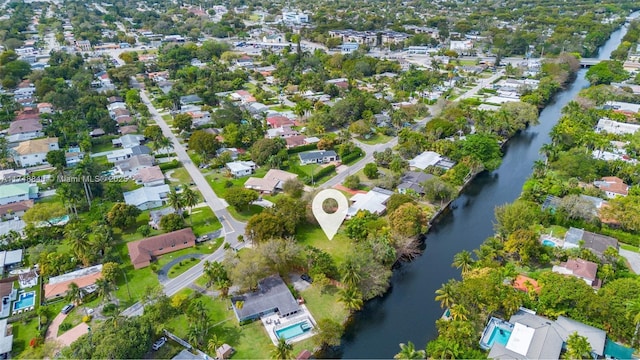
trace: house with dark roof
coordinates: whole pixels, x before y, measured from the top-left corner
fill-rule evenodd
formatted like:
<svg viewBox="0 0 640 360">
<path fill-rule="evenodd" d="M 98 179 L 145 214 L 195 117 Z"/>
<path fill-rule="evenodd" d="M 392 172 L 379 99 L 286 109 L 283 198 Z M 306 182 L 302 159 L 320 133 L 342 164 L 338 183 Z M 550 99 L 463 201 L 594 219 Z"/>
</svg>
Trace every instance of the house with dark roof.
<svg viewBox="0 0 640 360">
<path fill-rule="evenodd" d="M 196 238 L 191 228 L 186 228 L 179 230 L 147 238 L 142 240 L 127 243 L 128 252 L 132 263 L 135 269 L 139 269 L 150 265 L 150 262 L 158 256 L 175 251 L 190 247 L 195 246 L 196 242 Z"/>
<path fill-rule="evenodd" d="M 409 171 L 404 174 L 401 179 L 401 183 L 397 187 L 397 189 L 400 194 L 413 193 L 417 194 L 422 195 L 424 194 L 424 190 L 421 184 L 435 176 L 422 172 L 413 171 Z"/>
<path fill-rule="evenodd" d="M 4 220 L 8 220 L 16 218 L 21 218 L 27 210 L 34 206 L 34 200 L 23 200 L 17 202 L 1 205 L 0 206 L 0 217 Z"/>
<path fill-rule="evenodd" d="M 617 252 L 619 249 L 619 243 L 615 238 L 571 227 L 565 234 L 563 248 L 566 249 L 577 248 L 582 247 L 591 250 L 597 257 L 602 257 L 604 253 L 609 247 L 613 247 Z"/>
<path fill-rule="evenodd" d="M 300 165 L 315 164 L 322 164 L 332 162 L 338 160 L 338 156 L 336 152 L 332 150 L 319 150 L 315 151 L 302 152 L 298 154 L 300 161 Z"/>
<path fill-rule="evenodd" d="M 203 101 L 198 95 L 186 95 L 188 96 L 184 96 L 180 97 L 180 104 L 183 105 L 193 104 L 200 103 Z"/>
<path fill-rule="evenodd" d="M 19 142 L 33 139 L 44 136 L 43 127 L 39 120 L 40 119 L 27 119 L 25 120 L 19 120 L 11 122 L 7 131 L 8 136 L 7 139 L 9 143 Z"/>
<path fill-rule="evenodd" d="M 287 317 L 300 311 L 300 307 L 297 300 L 293 296 L 284 281 L 278 276 L 270 276 L 259 281 L 257 291 L 231 297 L 231 303 L 234 313 L 239 321 L 255 320 L 267 314 L 276 313 L 281 317 Z"/>
</svg>

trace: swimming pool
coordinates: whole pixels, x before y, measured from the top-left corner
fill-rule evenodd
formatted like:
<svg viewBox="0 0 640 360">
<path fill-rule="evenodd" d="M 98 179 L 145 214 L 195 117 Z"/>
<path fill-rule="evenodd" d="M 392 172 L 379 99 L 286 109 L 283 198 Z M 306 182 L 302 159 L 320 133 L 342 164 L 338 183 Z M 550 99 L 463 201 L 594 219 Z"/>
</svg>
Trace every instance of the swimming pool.
<svg viewBox="0 0 640 360">
<path fill-rule="evenodd" d="M 13 305 L 13 310 L 16 311 L 31 307 L 35 304 L 35 291 L 33 291 L 26 293 L 22 293 L 20 294 L 18 299 Z"/>
<path fill-rule="evenodd" d="M 49 223 L 50 223 L 55 226 L 59 226 L 64 225 L 69 222 L 70 218 L 69 215 L 65 215 L 63 216 L 50 219 L 49 218 Z"/>
<path fill-rule="evenodd" d="M 283 338 L 286 340 L 292 339 L 309 331 L 312 329 L 312 325 L 306 320 L 299 322 L 278 330 L 275 330 L 276 338 Z"/>
<path fill-rule="evenodd" d="M 546 246 L 555 247 L 557 246 L 556 243 L 550 240 L 546 239 L 545 238 L 542 242 L 543 245 Z"/>
<path fill-rule="evenodd" d="M 495 327 L 487 343 L 488 347 L 492 347 L 494 343 L 498 343 L 504 346 L 506 346 L 507 343 L 511 335 L 511 331 L 499 328 L 500 327 Z"/>
</svg>

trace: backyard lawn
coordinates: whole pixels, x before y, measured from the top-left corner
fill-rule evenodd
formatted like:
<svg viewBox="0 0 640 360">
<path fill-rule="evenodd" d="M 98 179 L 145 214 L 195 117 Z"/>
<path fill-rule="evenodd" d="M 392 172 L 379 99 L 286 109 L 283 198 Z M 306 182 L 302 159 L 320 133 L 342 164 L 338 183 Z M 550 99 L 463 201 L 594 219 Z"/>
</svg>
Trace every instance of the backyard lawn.
<svg viewBox="0 0 640 360">
<path fill-rule="evenodd" d="M 309 245 L 328 252 L 334 259 L 339 266 L 342 263 L 350 252 L 352 247 L 352 242 L 343 232 L 338 232 L 332 240 L 328 240 L 328 239 L 320 227 L 318 225 L 314 226 L 306 226 L 299 229 L 296 234 L 296 239 L 300 245 Z"/>
</svg>

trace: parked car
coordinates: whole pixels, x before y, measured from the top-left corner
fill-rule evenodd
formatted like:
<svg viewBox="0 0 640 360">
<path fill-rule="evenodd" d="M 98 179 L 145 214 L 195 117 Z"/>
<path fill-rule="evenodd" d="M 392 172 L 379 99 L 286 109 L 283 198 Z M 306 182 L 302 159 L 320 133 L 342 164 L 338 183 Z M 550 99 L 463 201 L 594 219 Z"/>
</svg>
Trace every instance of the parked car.
<svg viewBox="0 0 640 360">
<path fill-rule="evenodd" d="M 72 304 L 66 304 L 61 311 L 61 313 L 66 315 L 67 314 L 76 306 Z"/>
<path fill-rule="evenodd" d="M 299 277 L 301 277 L 301 279 L 311 284 L 312 282 L 313 284 L 313 281 L 311 277 L 307 274 L 303 274 Z"/>
<path fill-rule="evenodd" d="M 155 351 L 159 350 L 166 342 L 167 340 L 167 338 L 163 336 L 152 345 L 152 349 Z"/>
</svg>

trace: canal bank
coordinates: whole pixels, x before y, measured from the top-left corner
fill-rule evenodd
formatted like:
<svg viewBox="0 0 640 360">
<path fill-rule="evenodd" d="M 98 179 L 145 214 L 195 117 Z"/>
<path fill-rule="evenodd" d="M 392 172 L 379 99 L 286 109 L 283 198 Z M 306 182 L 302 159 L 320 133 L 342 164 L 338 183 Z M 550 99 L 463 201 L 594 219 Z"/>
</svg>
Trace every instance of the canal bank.
<svg viewBox="0 0 640 360">
<path fill-rule="evenodd" d="M 466 187 L 458 199 L 452 202 L 450 211 L 444 214 L 427 235 L 425 253 L 415 261 L 403 265 L 393 273 L 390 291 L 383 297 L 374 299 L 366 303 L 362 310 L 355 315 L 347 327 L 341 348 L 335 354 L 324 354 L 329 357 L 360 358 L 390 358 L 399 351 L 398 343 L 412 341 L 419 348 L 424 348 L 426 342 L 437 337 L 435 322 L 442 314 L 443 310 L 434 299 L 435 291 L 450 278 L 459 278 L 460 272 L 450 266 L 454 255 L 463 250 L 471 251 L 479 246 L 485 239 L 493 234 L 494 207 L 511 202 L 519 196 L 523 183 L 530 174 L 534 161 L 540 159 L 539 150 L 544 143 L 550 142 L 548 134 L 561 115 L 561 109 L 576 96 L 579 91 L 588 85 L 585 76 L 586 70 L 580 70 L 574 82 L 565 90 L 557 94 L 554 99 L 540 114 L 539 125 L 530 127 L 510 140 L 506 147 L 502 165 L 494 172 L 481 174 Z M 626 26 L 614 32 L 601 50 L 598 59 L 608 59 L 611 51 L 615 49 L 626 32 Z"/>
</svg>

